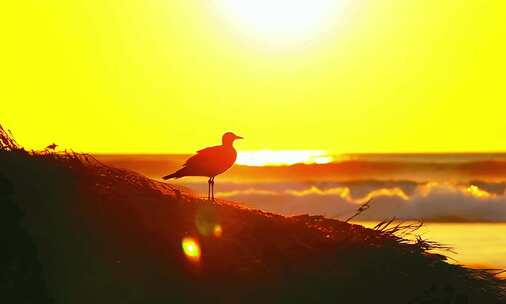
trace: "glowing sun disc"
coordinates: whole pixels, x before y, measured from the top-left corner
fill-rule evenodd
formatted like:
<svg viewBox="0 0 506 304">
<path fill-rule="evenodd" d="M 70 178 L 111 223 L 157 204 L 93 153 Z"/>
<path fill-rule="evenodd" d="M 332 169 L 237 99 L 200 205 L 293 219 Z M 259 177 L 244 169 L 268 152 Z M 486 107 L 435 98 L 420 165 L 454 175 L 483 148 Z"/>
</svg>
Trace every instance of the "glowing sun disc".
<svg viewBox="0 0 506 304">
<path fill-rule="evenodd" d="M 344 0 L 232 0 L 222 0 L 221 3 L 226 17 L 230 20 L 233 27 L 241 32 L 248 32 L 257 34 L 256 36 L 266 40 L 277 41 L 287 41 L 304 39 L 313 34 L 325 31 L 337 17 L 338 13 L 343 11 Z"/>
</svg>

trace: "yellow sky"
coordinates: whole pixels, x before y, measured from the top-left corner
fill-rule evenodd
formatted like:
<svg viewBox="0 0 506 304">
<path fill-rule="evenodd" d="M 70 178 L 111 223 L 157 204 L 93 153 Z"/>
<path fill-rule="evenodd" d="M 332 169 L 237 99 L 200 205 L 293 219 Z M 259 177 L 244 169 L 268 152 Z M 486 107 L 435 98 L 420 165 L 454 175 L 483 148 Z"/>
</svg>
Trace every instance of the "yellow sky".
<svg viewBox="0 0 506 304">
<path fill-rule="evenodd" d="M 247 139 L 236 146 L 241 150 L 270 149 L 319 149 L 335 153 L 363 152 L 506 151 L 506 1 L 446 0 L 407 1 L 403 0 L 354 0 L 343 6 L 316 29 L 285 34 L 273 25 L 273 33 L 268 33 L 260 12 L 242 12 L 253 21 L 245 25 L 241 15 L 228 9 L 225 0 L 149 0 L 145 1 L 105 0 L 35 1 L 9 1 L 0 8 L 1 70 L 0 123 L 13 130 L 20 143 L 30 148 L 41 148 L 54 141 L 65 147 L 80 151 L 103 152 L 186 153 L 217 142 L 224 131 L 232 130 Z M 280 23 L 291 19 L 279 15 Z M 287 4 L 286 14 L 294 13 Z M 278 9 L 273 16 L 284 13 Z"/>
</svg>

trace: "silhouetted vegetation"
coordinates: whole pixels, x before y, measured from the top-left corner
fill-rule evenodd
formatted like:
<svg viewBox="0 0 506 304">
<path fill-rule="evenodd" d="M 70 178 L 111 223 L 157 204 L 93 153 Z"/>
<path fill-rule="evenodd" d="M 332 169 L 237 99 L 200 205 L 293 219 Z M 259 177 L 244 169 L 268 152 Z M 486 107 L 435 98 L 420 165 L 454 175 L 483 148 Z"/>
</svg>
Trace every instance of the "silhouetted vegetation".
<svg viewBox="0 0 506 304">
<path fill-rule="evenodd" d="M 447 263 L 444 256 L 429 251 L 441 245 L 420 238 L 412 242 L 401 237 L 400 232 L 414 230 L 416 226 L 385 222 L 372 229 L 322 217 L 305 215 L 289 217 L 239 207 L 228 201 L 211 202 L 193 197 L 187 190 L 148 179 L 136 173 L 106 166 L 87 155 L 73 153 L 29 152 L 21 149 L 2 128 L 0 148 L 0 166 L 2 175 L 8 180 L 8 200 L 2 200 L 2 216 L 3 232 L 8 231 L 8 238 L 17 240 L 8 249 L 14 253 L 2 259 L 13 266 L 21 258 L 22 267 L 6 271 L 2 268 L 2 278 L 18 283 L 8 294 L 18 294 L 18 287 L 26 284 L 16 303 L 22 303 L 27 293 L 43 302 L 47 299 L 45 287 L 57 303 L 187 303 L 201 301 L 207 303 L 311 303 L 317 302 L 362 303 L 498 303 L 506 301 L 504 290 L 505 283 L 486 271 L 479 271 Z M 202 256 L 199 262 L 187 260 L 181 249 L 181 240 L 191 236 L 201 244 Z M 214 234 L 211 229 L 220 225 L 222 233 Z M 0 298 L 1 303 L 13 303 Z"/>
<path fill-rule="evenodd" d="M 0 238 L 2 245 L 2 250 L 0 250 L 0 301 L 3 303 L 50 303 L 51 301 L 43 278 L 41 266 L 38 258 L 37 249 L 31 236 L 26 230 L 24 226 L 24 214 L 18 206 L 12 199 L 14 192 L 14 188 L 11 182 L 4 175 L 2 166 L 0 168 Z M 8 133 L 3 130 L 0 125 L 0 144 L 1 152 L 10 151 L 14 151 L 18 148 L 16 143 Z"/>
</svg>

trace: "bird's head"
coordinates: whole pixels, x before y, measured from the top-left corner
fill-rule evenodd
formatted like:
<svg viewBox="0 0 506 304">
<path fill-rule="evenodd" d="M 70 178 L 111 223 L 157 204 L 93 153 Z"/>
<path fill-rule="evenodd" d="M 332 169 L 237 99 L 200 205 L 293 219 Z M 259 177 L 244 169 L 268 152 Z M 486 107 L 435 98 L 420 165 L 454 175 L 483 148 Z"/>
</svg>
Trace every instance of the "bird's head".
<svg viewBox="0 0 506 304">
<path fill-rule="evenodd" d="M 222 137 L 222 141 L 223 145 L 229 145 L 233 144 L 234 141 L 238 139 L 243 139 L 243 137 L 235 135 L 233 132 L 226 132 Z"/>
</svg>

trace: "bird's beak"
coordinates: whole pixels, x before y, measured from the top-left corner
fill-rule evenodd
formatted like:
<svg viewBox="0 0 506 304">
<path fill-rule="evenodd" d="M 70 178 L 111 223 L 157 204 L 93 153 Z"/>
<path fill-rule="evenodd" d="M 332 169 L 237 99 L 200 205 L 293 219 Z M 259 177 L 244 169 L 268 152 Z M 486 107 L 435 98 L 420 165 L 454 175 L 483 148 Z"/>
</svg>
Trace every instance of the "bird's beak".
<svg viewBox="0 0 506 304">
<path fill-rule="evenodd" d="M 237 136 L 234 138 L 239 139 L 244 139 L 244 138 L 240 136 Z"/>
</svg>

